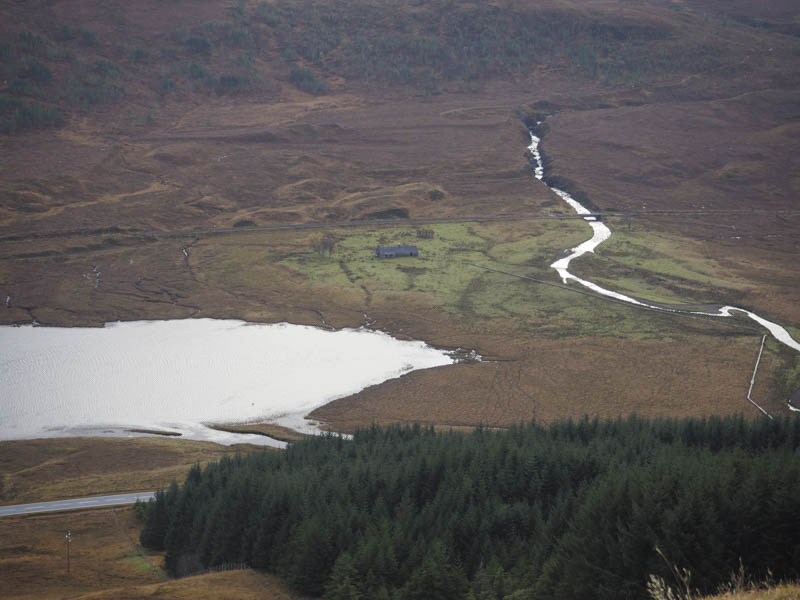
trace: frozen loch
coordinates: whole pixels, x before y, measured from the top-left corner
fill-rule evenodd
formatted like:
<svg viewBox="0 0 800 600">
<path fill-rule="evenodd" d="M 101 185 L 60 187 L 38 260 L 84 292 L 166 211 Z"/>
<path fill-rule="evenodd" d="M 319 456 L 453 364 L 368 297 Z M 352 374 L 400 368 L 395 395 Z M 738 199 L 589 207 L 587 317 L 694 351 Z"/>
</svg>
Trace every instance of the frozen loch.
<svg viewBox="0 0 800 600">
<path fill-rule="evenodd" d="M 307 412 L 332 400 L 411 371 L 453 363 L 451 356 L 422 342 L 397 340 L 385 333 L 362 330 L 331 331 L 288 324 L 264 325 L 232 320 L 194 319 L 188 320 L 119 322 L 100 328 L 0 327 L 0 439 L 10 439 L 123 432 L 130 429 L 160 429 L 180 432 L 185 437 L 227 443 L 245 441 L 264 443 L 269 438 L 228 434 L 209 429 L 202 424 L 264 420 L 312 431 L 314 425 L 302 418 Z"/>
</svg>

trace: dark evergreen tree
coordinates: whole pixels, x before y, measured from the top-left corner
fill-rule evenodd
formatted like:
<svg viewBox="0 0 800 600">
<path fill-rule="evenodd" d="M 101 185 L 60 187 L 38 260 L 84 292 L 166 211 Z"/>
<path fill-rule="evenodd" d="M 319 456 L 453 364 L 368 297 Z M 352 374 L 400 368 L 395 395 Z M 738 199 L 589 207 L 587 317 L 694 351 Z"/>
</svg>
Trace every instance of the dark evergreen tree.
<svg viewBox="0 0 800 600">
<path fill-rule="evenodd" d="M 466 578 L 460 570 L 451 563 L 444 544 L 438 540 L 433 540 L 420 565 L 415 569 L 403 591 L 403 597 L 409 600 L 461 600 L 465 595 L 468 585 Z"/>
<path fill-rule="evenodd" d="M 281 574 L 297 592 L 331 598 L 504 598 L 644 599 L 649 574 L 669 577 L 669 568 L 655 550 L 658 546 L 672 564 L 692 570 L 694 585 L 709 593 L 742 564 L 755 577 L 797 578 L 800 574 L 800 419 L 752 421 L 734 418 L 647 421 L 634 417 L 614 421 L 588 420 L 516 427 L 504 432 L 438 433 L 429 428 L 372 428 L 356 433 L 352 441 L 322 436 L 294 444 L 284 451 L 233 458 L 192 470 L 185 483 L 157 494 L 141 536 L 144 546 L 166 549 L 165 566 L 175 575 L 226 562 L 243 562 Z"/>
<path fill-rule="evenodd" d="M 349 553 L 343 552 L 337 559 L 332 571 L 330 579 L 326 585 L 324 598 L 327 600 L 361 600 L 365 598 L 361 593 L 358 588 L 357 582 L 359 581 L 356 569 L 354 565 L 353 560 Z"/>
<path fill-rule="evenodd" d="M 168 507 L 165 493 L 162 489 L 156 492 L 152 507 L 149 511 L 149 517 L 146 522 L 140 535 L 140 543 L 145 547 L 160 551 L 164 549 L 164 541 L 169 523 Z"/>
</svg>

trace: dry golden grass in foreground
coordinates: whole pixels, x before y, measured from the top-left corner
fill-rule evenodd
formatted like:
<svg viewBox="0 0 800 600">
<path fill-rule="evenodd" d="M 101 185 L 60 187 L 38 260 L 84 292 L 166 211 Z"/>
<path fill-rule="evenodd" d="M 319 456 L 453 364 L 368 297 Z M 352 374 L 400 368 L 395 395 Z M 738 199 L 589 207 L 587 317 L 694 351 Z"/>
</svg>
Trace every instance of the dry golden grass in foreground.
<svg viewBox="0 0 800 600">
<path fill-rule="evenodd" d="M 155 437 L 136 438 L 56 438 L 0 442 L 0 503 L 11 504 L 165 488 L 175 479 L 181 482 L 192 465 L 205 463 L 229 455 L 262 448 L 250 445 L 224 446 L 208 442 Z"/>
<path fill-rule="evenodd" d="M 800 585 L 796 584 L 785 584 L 770 589 L 738 592 L 715 596 L 707 597 L 703 600 L 796 600 L 800 599 Z"/>
</svg>

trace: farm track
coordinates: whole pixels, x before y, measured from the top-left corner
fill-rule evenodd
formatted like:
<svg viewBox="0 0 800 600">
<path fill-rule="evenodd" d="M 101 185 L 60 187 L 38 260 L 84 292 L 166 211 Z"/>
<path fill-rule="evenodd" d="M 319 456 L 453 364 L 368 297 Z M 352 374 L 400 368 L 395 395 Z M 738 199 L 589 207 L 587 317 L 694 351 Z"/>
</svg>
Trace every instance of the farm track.
<svg viewBox="0 0 800 600">
<path fill-rule="evenodd" d="M 0 236 L 0 243 L 23 241 L 35 239 L 52 239 L 98 235 L 114 235 L 138 237 L 171 238 L 189 237 L 201 235 L 224 235 L 242 233 L 276 231 L 309 230 L 331 228 L 348 228 L 393 225 L 415 226 L 422 224 L 437 224 L 475 222 L 542 220 L 583 220 L 588 216 L 599 216 L 603 219 L 616 218 L 628 219 L 634 217 L 665 217 L 684 216 L 689 217 L 746 216 L 800 216 L 800 210 L 716 210 L 676 211 L 661 210 L 655 211 L 602 212 L 587 215 L 567 214 L 532 215 L 481 215 L 446 217 L 396 218 L 261 225 L 257 226 L 203 229 L 157 230 L 126 230 L 114 228 L 25 233 L 6 236 Z"/>
</svg>

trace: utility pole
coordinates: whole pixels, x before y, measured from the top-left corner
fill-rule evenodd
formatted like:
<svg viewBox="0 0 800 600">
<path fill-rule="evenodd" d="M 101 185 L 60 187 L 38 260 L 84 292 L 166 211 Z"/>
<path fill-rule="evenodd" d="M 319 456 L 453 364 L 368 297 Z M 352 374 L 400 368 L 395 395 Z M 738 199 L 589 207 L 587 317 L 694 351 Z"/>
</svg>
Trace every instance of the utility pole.
<svg viewBox="0 0 800 600">
<path fill-rule="evenodd" d="M 70 571 L 70 549 L 71 535 L 71 531 L 67 530 L 65 537 L 66 538 L 67 546 L 67 573 L 71 572 Z"/>
</svg>

